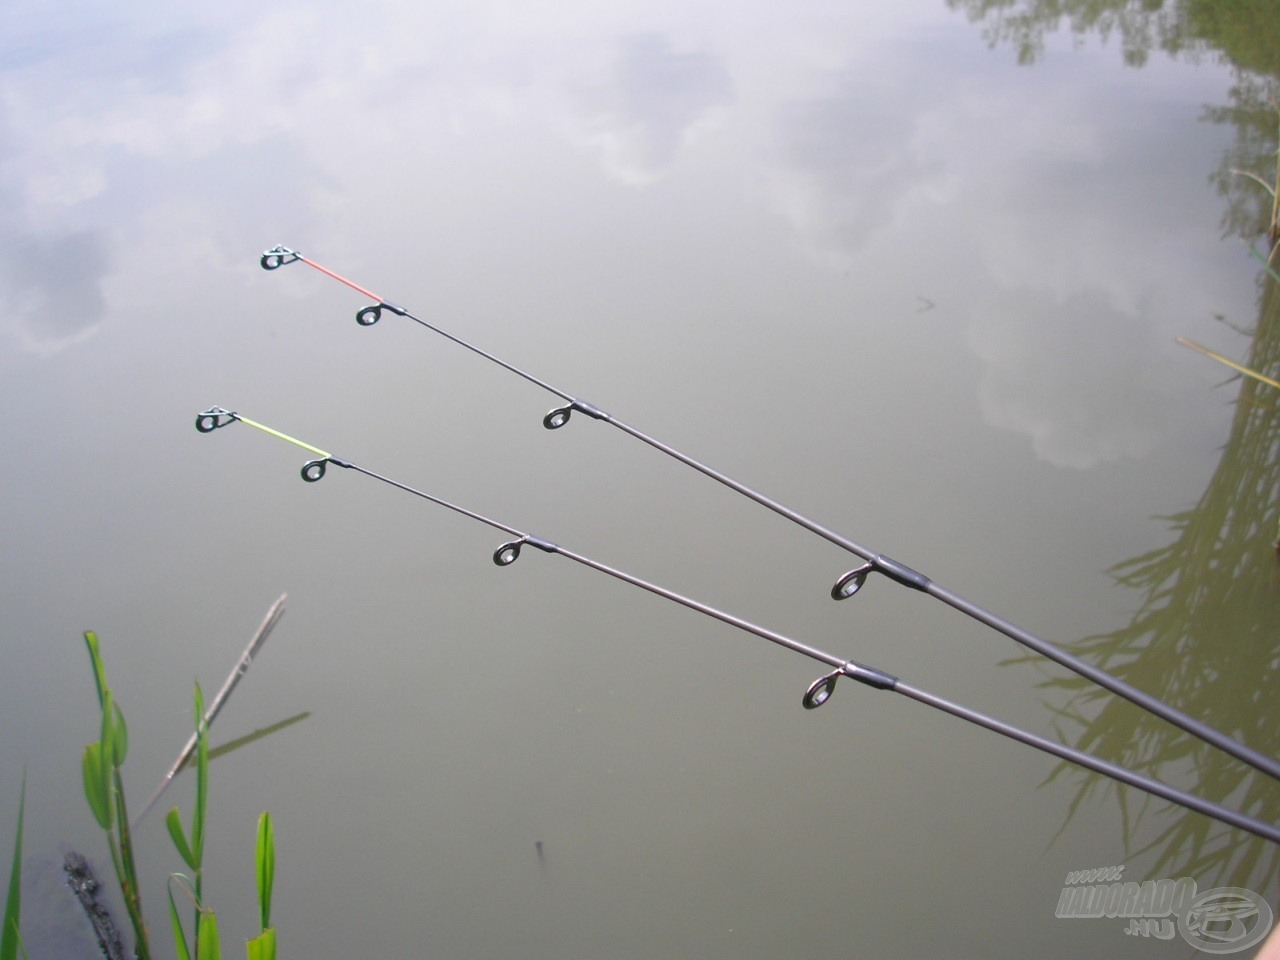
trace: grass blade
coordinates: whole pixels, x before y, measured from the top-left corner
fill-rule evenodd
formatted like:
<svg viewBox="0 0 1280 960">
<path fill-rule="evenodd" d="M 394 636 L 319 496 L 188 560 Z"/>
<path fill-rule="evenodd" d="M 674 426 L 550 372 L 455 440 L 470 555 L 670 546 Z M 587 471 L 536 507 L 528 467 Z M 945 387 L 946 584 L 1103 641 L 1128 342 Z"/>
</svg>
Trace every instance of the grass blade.
<svg viewBox="0 0 1280 960">
<path fill-rule="evenodd" d="M 1263 187 L 1274 200 L 1278 197 L 1275 188 L 1260 176 L 1248 171 L 1233 168 L 1229 171 L 1233 174 L 1245 177 L 1254 181 Z"/>
<path fill-rule="evenodd" d="M 1201 353 L 1243 374 L 1275 388 L 1280 389 L 1280 382 L 1241 365 L 1197 343 L 1186 338 L 1178 337 L 1177 342 Z"/>
<path fill-rule="evenodd" d="M 194 870 L 198 869 L 190 846 L 183 831 L 179 809 L 175 807 L 171 809 L 166 817 L 166 823 L 172 842 L 189 869 Z"/>
<path fill-rule="evenodd" d="M 196 960 L 220 960 L 221 955 L 219 938 L 216 917 L 213 911 L 203 909 L 200 913 L 198 924 Z"/>
<path fill-rule="evenodd" d="M 210 748 L 209 759 L 212 761 L 259 740 L 267 737 L 311 716 L 311 711 L 303 711 L 284 719 L 255 730 L 245 735 Z"/>
<path fill-rule="evenodd" d="M 102 744 L 99 742 L 86 745 L 82 763 L 82 771 L 85 796 L 96 821 L 102 830 L 111 830 L 112 824 L 109 791 L 106 773 L 104 769 L 102 755 Z"/>
<path fill-rule="evenodd" d="M 275 855 L 273 824 L 269 812 L 264 811 L 259 817 L 256 850 L 256 867 L 261 923 L 261 927 L 265 932 L 270 926 L 270 910 L 274 877 Z"/>
<path fill-rule="evenodd" d="M 25 800 L 25 774 L 24 772 L 20 796 L 20 801 L 8 890 L 3 919 L 3 929 L 0 933 L 0 960 L 16 960 L 20 939 L 21 875 L 22 847 L 24 828 Z"/>
<path fill-rule="evenodd" d="M 118 704 L 112 700 L 112 718 L 110 726 L 111 741 L 110 745 L 111 765 L 117 768 L 123 766 L 127 754 L 128 744 L 127 726 L 122 712 Z"/>
<path fill-rule="evenodd" d="M 107 688 L 105 669 L 101 656 L 99 641 L 95 632 L 87 631 L 83 634 L 89 654 L 94 673 L 96 688 L 100 706 L 105 704 L 105 696 Z"/>
<path fill-rule="evenodd" d="M 208 797 L 208 756 L 207 727 L 204 715 L 204 701 L 200 685 L 196 682 L 194 698 L 194 717 L 197 729 L 197 772 L 196 799 L 191 834 L 191 846 L 197 865 L 194 869 L 199 870 L 203 860 L 203 849 Z"/>
<path fill-rule="evenodd" d="M 275 928 L 268 928 L 256 937 L 246 942 L 247 960 L 275 960 L 276 954 Z"/>
<path fill-rule="evenodd" d="M 173 933 L 177 960 L 191 960 L 190 953 L 186 941 L 178 909 L 174 898 L 171 883 L 168 890 L 171 924 Z"/>
<path fill-rule="evenodd" d="M 1274 248 L 1270 257 L 1265 257 L 1250 243 L 1246 244 L 1250 253 L 1264 268 L 1273 280 L 1280 284 L 1280 276 L 1271 264 L 1271 259 L 1274 259 L 1276 249 L 1280 249 L 1280 247 Z"/>
</svg>

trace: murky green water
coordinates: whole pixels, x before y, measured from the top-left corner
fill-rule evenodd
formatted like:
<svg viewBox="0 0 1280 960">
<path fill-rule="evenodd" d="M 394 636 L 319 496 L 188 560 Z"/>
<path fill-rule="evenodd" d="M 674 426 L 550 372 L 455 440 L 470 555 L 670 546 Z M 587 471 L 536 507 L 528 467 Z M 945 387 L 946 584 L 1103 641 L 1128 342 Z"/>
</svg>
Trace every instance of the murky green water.
<svg viewBox="0 0 1280 960">
<path fill-rule="evenodd" d="M 369 300 L 300 264 L 264 273 L 258 254 L 281 242 L 499 356 L 1275 755 L 1280 521 L 1276 393 L 1175 342 L 1184 336 L 1275 378 L 1280 297 L 1238 235 L 1261 247 L 1262 187 L 1231 169 L 1274 177 L 1277 21 L 1270 5 L 1193 3 L 1058 24 L 977 3 L 689 5 L 89 5 L 58 13 L 17 1 L 0 13 L 0 378 L 9 409 L 0 423 L 0 833 L 14 820 L 25 765 L 32 957 L 75 925 L 51 866 L 68 847 L 107 863 L 80 794 L 79 760 L 96 708 L 80 631 L 96 629 L 132 730 L 128 788 L 141 805 L 187 738 L 192 678 L 216 689 L 274 597 L 288 591 L 288 613 L 213 730 L 216 745 L 308 710 L 309 717 L 214 762 L 209 893 L 232 947 L 253 932 L 253 824 L 262 808 L 276 817 L 280 946 L 291 956 L 558 957 L 1130 957 L 1171 948 L 1124 932 L 1127 920 L 1055 917 L 1068 873 L 1123 863 L 1126 881 L 1183 877 L 1278 898 L 1276 847 L 1128 792 L 1129 806 L 1046 757 L 907 700 L 845 681 L 820 712 L 799 703 L 822 666 L 555 556 L 528 549 L 510 569 L 489 561 L 507 535 L 345 470 L 304 485 L 296 473 L 310 454 L 243 426 L 197 434 L 193 416 L 216 403 L 375 471 L 923 688 L 1277 821 L 1280 787 L 1103 695 L 943 605 L 879 577 L 845 604 L 829 600 L 830 584 L 857 559 L 586 415 L 551 433 L 539 421 L 557 398 L 396 315 L 362 328 L 352 318 Z M 139 832 L 153 935 L 165 951 L 164 876 L 180 866 L 154 813 Z M 165 802 L 190 806 L 191 784 L 180 778 Z"/>
</svg>

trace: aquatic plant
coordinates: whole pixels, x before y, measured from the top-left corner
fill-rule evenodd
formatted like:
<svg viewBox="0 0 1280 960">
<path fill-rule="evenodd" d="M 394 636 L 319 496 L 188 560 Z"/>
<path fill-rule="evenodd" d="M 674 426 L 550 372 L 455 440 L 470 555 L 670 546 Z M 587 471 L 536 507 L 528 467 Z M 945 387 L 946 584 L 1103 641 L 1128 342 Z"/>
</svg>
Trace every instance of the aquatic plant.
<svg viewBox="0 0 1280 960">
<path fill-rule="evenodd" d="M 83 636 L 90 656 L 101 713 L 100 738 L 85 747 L 82 764 L 84 794 L 95 819 L 106 835 L 112 863 L 135 937 L 135 951 L 139 960 L 151 960 L 149 937 L 143 912 L 121 770 L 127 754 L 128 738 L 125 720 L 108 684 L 97 635 L 88 630 Z"/>
<path fill-rule="evenodd" d="M 83 635 L 89 653 L 101 715 L 98 739 L 86 745 L 82 759 L 83 788 L 88 806 L 107 839 L 113 867 L 135 936 L 134 957 L 147 960 L 152 956 L 148 927 L 143 912 L 121 769 L 128 751 L 127 724 L 108 684 L 98 636 L 90 630 Z M 178 808 L 171 809 L 165 821 L 175 847 L 194 877 L 174 873 L 170 879 L 170 911 L 178 960 L 219 960 L 221 952 L 216 916 L 204 902 L 202 894 L 204 841 L 207 812 L 209 751 L 206 732 L 216 707 L 206 713 L 199 683 L 193 696 L 196 730 L 194 751 L 197 781 L 196 800 L 189 831 L 184 829 Z M 269 813 L 263 812 L 258 821 L 256 860 L 261 933 L 246 942 L 247 960 L 275 960 L 275 931 L 269 920 L 274 877 L 274 829 Z M 73 852 L 65 858 L 68 882 L 98 935 L 99 947 L 107 960 L 126 955 L 107 913 L 96 894 L 97 882 L 84 858 Z M 20 932 L 21 878 L 26 782 L 24 775 L 0 942 L 0 960 L 30 960 Z M 173 894 L 175 882 L 190 894 L 196 909 L 194 937 L 189 948 Z M 236 742 L 249 742 L 306 716 L 301 714 Z M 279 615 L 280 600 L 265 623 L 273 624 Z M 235 670 L 242 674 L 247 665 L 248 651 Z"/>
<path fill-rule="evenodd" d="M 85 796 L 96 820 L 106 833 L 114 867 L 135 934 L 135 954 L 141 960 L 151 957 L 148 929 L 143 916 L 128 817 L 120 769 L 127 753 L 127 736 L 124 717 L 108 686 L 97 635 L 86 631 L 85 640 L 90 653 L 102 714 L 101 738 L 86 747 L 83 762 Z M 216 914 L 206 903 L 203 891 L 210 752 L 207 736 L 211 715 L 222 702 L 206 713 L 202 690 L 198 682 L 194 688 L 193 709 L 195 727 L 194 762 L 196 779 L 195 802 L 188 827 L 184 828 L 180 811 L 174 806 L 166 816 L 166 828 L 177 852 L 192 874 L 175 873 L 170 876 L 168 887 L 170 918 L 177 960 L 220 960 L 221 946 Z M 259 817 L 256 856 L 261 932 L 246 944 L 248 960 L 275 960 L 275 930 L 270 925 L 270 906 L 274 875 L 274 831 L 268 812 Z M 190 944 L 178 908 L 175 887 L 190 897 L 195 913 Z M 236 671 L 246 666 L 247 652 Z M 1 954 L 0 960 L 12 960 Z"/>
<path fill-rule="evenodd" d="M 169 906 L 176 953 L 179 960 L 216 960 L 221 954 L 216 914 L 205 904 L 203 896 L 203 858 L 207 812 L 209 752 L 207 741 L 208 720 L 200 687 L 197 683 L 194 698 L 194 712 L 196 723 L 196 799 L 190 831 L 184 830 L 179 809 L 174 806 L 167 815 L 166 824 L 170 837 L 184 862 L 195 876 L 173 873 L 169 883 Z M 270 907 L 274 876 L 274 831 L 269 812 L 264 812 L 259 816 L 256 849 L 256 870 L 261 932 L 246 944 L 248 960 L 275 960 L 275 930 L 270 924 Z M 175 882 L 191 896 L 195 909 L 194 938 L 189 949 L 174 893 Z"/>
<path fill-rule="evenodd" d="M 166 816 L 166 826 L 174 846 L 194 877 L 178 874 L 171 875 L 169 883 L 169 903 L 176 953 L 179 960 L 216 955 L 219 951 L 216 916 L 205 906 L 203 896 L 203 863 L 208 787 L 208 763 L 207 725 L 201 688 L 197 682 L 194 697 L 194 714 L 196 729 L 196 796 L 190 831 L 184 831 L 179 808 L 173 807 Z M 185 933 L 174 897 L 173 888 L 175 881 L 180 882 L 191 896 L 196 910 L 194 928 L 195 939 L 190 951 L 187 946 Z M 205 942 L 205 950 L 201 950 L 201 940 Z"/>
<path fill-rule="evenodd" d="M 256 874 L 261 933 L 246 943 L 248 960 L 275 960 L 276 952 L 275 930 L 270 921 L 270 911 L 274 880 L 275 857 L 273 824 L 269 812 L 264 811 L 259 817 L 256 848 Z"/>
</svg>

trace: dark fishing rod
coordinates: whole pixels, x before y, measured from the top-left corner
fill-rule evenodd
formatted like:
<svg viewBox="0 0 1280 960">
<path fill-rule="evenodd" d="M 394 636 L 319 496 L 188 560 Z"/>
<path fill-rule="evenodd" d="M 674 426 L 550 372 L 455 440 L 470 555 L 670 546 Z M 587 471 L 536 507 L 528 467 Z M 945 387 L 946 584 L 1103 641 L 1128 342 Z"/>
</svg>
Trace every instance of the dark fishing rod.
<svg viewBox="0 0 1280 960">
<path fill-rule="evenodd" d="M 880 573 L 895 582 L 939 600 L 1034 651 L 1276 779 L 1280 779 L 1280 760 L 1264 755 L 1173 706 L 937 584 L 928 577 L 899 562 L 867 548 L 725 474 L 648 435 L 587 402 L 568 393 L 421 318 L 290 248 L 278 245 L 264 252 L 259 261 L 264 269 L 271 270 L 300 261 L 376 302 L 357 311 L 356 321 L 364 327 L 378 322 L 384 310 L 415 322 L 557 396 L 566 403 L 547 412 L 542 422 L 547 429 L 558 429 L 568 423 L 574 410 L 605 422 L 720 483 L 862 559 L 864 563 L 838 577 L 830 592 L 834 600 L 846 600 L 858 592 L 872 573 Z"/>
<path fill-rule="evenodd" d="M 237 421 L 295 445 L 315 455 L 300 468 L 303 481 L 320 481 L 330 464 L 362 474 L 501 531 L 513 539 L 503 542 L 492 554 L 493 563 L 505 567 L 515 562 L 526 545 L 550 554 L 556 554 L 835 668 L 814 681 L 803 694 L 802 705 L 813 710 L 829 700 L 840 677 L 848 677 L 872 688 L 892 691 L 1100 774 L 1271 841 L 1280 843 L 1280 828 L 1068 746 L 1047 739 L 912 686 L 883 671 L 849 659 L 842 658 L 633 575 L 539 537 L 346 460 L 227 409 L 214 406 L 196 415 L 195 424 L 198 431 L 206 434 Z"/>
</svg>

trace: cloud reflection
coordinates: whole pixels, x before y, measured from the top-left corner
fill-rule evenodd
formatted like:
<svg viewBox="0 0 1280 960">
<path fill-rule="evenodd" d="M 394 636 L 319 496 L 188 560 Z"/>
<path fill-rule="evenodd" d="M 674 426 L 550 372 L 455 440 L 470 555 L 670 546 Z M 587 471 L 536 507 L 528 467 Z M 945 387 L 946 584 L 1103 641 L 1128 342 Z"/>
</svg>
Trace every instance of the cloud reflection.
<svg viewBox="0 0 1280 960">
<path fill-rule="evenodd" d="M 1144 376 L 1140 360 L 1154 353 L 1146 325 L 1137 316 L 1118 310 L 1099 289 L 1082 289 L 1058 300 L 1030 286 L 1006 292 L 989 303 L 989 309 L 972 321 L 967 333 L 968 345 L 983 364 L 979 391 L 982 414 L 989 425 L 1027 435 L 1038 458 L 1054 465 L 1082 469 L 1127 457 L 1144 457 L 1168 432 L 1168 404 L 1177 399 L 1176 381 L 1153 371 Z M 1149 389 L 1134 390 L 1134 379 Z M 1066 355 L 1074 358 L 1070 364 L 1061 361 Z"/>
<path fill-rule="evenodd" d="M 674 161 L 678 150 L 698 126 L 707 122 L 718 108 L 732 101 L 732 86 L 728 73 L 718 60 L 706 53 L 674 51 L 666 38 L 652 33 L 621 38 L 617 56 L 605 77 L 597 82 L 577 84 L 571 92 L 575 135 L 598 151 L 607 170 L 626 183 L 650 182 Z"/>
<path fill-rule="evenodd" d="M 1186 261 L 1189 250 L 1207 263 L 1219 247 L 1210 199 L 1179 192 L 1180 209 L 1169 203 L 1171 184 L 1195 169 L 1195 157 L 1153 169 L 1152 158 L 1169 157 L 1167 143 L 1186 137 L 1187 116 L 1169 105 L 1167 85 L 1179 82 L 1171 67 L 1154 83 L 1117 89 L 1091 76 L 1087 52 L 1059 68 L 1074 75 L 1071 85 L 1011 87 L 998 68 L 981 65 L 957 75 L 956 65 L 916 53 L 911 77 L 886 60 L 829 70 L 824 93 L 778 106 L 774 202 L 811 258 L 876 284 L 902 277 L 905 261 L 945 299 L 949 317 L 965 326 L 965 341 L 979 362 L 980 406 L 988 425 L 1027 436 L 1038 459 L 1078 470 L 1149 454 L 1186 419 L 1201 416 L 1176 405 L 1185 395 L 1179 369 L 1158 346 L 1232 301 L 1230 291 L 1212 288 L 1211 274 L 1170 271 L 1170 264 Z M 1204 207 L 1206 230 L 1197 234 L 1187 213 L 1193 198 Z M 1133 101 L 1119 110 L 1102 105 L 1122 95 Z"/>
<path fill-rule="evenodd" d="M 105 239 L 93 231 L 80 231 L 49 238 L 26 236 L 9 237 L 3 240 L 4 256 L 0 257 L 0 307 L 14 332 L 28 349 L 44 356 L 89 335 L 107 312 L 101 284 L 109 263 Z"/>
<path fill-rule="evenodd" d="M 775 204 L 796 230 L 808 252 L 844 270 L 872 234 L 889 223 L 899 202 L 917 185 L 942 173 L 941 159 L 918 150 L 915 140 L 918 112 L 903 103 L 901 90 L 879 89 L 880 85 L 854 76 L 844 76 L 832 94 L 788 105 L 779 116 L 778 131 L 780 162 L 772 177 Z"/>
<path fill-rule="evenodd" d="M 454 230 L 489 222 L 475 211 L 522 199 L 493 190 L 502 173 L 526 165 L 540 192 L 555 189 L 566 151 L 589 149 L 612 179 L 634 185 L 673 175 L 682 150 L 701 128 L 723 122 L 731 158 L 716 175 L 771 188 L 739 198 L 744 208 L 773 206 L 809 255 L 840 270 L 864 270 L 877 284 L 900 284 L 925 276 L 968 329 L 967 342 L 982 365 L 981 405 L 989 424 L 1024 434 L 1047 462 L 1078 467 L 1143 454 L 1185 414 L 1166 405 L 1126 402 L 1120 389 L 1061 382 L 1061 351 L 1084 349 L 1062 331 L 1091 329 L 1096 370 L 1122 374 L 1142 359 L 1153 335 L 1173 337 L 1184 317 L 1207 317 L 1218 304 L 1168 267 L 1215 237 L 1185 239 L 1151 162 L 1176 163 L 1166 144 L 1186 119 L 1151 107 L 1164 94 L 1157 85 L 1123 111 L 1103 109 L 1117 91 L 1092 78 L 1087 53 L 1067 63 L 1069 82 L 1015 84 L 1007 66 L 977 50 L 959 54 L 950 34 L 920 26 L 833 30 L 826 17 L 797 15 L 756 46 L 729 30 L 713 36 L 659 6 L 643 17 L 596 15 L 569 6 L 546 16 L 513 19 L 510 7 L 481 4 L 464 7 L 307 10 L 291 4 L 194 13 L 102 14 L 70 28 L 39 16 L 11 34 L 12 53 L 0 66 L 0 187 L 11 200 L 9 253 L 0 269 L 6 321 L 26 347 L 44 353 L 81 338 L 103 319 L 108 235 L 124 261 L 174 229 L 229 251 L 293 236 L 365 235 L 365 208 L 455 210 Z M 1170 394 L 1169 374 L 1154 371 L 1145 385 L 1156 398 Z M 962 257 L 970 271 L 944 292 L 942 283 Z M 154 281 L 179 290 L 190 280 L 175 269 Z M 1145 123 L 1116 127 L 1140 112 Z"/>
</svg>

